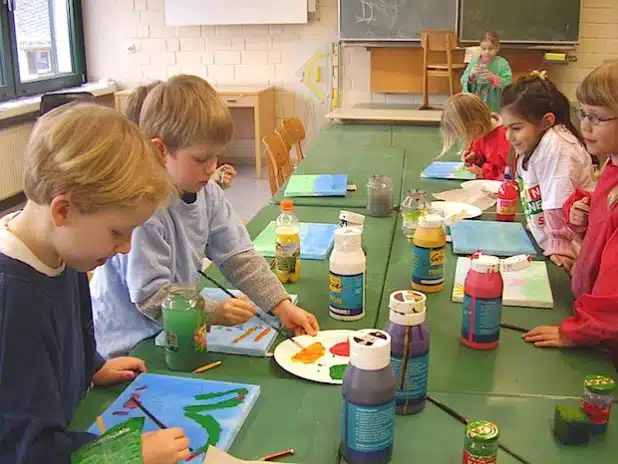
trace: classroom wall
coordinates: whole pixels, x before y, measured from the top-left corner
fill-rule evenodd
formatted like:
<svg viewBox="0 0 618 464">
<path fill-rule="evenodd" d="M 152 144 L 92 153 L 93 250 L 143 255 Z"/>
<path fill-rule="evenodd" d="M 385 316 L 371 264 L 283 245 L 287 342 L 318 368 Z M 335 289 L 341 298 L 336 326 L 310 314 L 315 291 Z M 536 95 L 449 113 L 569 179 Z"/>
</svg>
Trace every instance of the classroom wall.
<svg viewBox="0 0 618 464">
<path fill-rule="evenodd" d="M 323 116 L 329 108 L 317 102 L 299 83 L 295 75 L 300 66 L 316 51 L 337 38 L 337 0 L 319 0 L 319 18 L 305 25 L 166 27 L 164 23 L 163 0 L 83 0 L 88 70 L 91 79 L 107 77 L 116 81 L 123 87 L 130 87 L 154 79 L 164 79 L 179 72 L 200 74 L 215 84 L 258 82 L 277 86 L 277 118 L 297 116 L 308 125 L 309 138 L 314 130 L 325 122 Z M 582 0 L 581 44 L 577 49 L 578 62 L 567 66 L 551 66 L 550 72 L 560 87 L 572 98 L 577 84 L 590 70 L 607 59 L 618 58 L 618 0 Z M 342 51 L 342 68 L 341 101 L 344 106 L 360 102 L 418 102 L 420 96 L 372 94 L 370 90 L 369 53 L 364 47 L 344 47 Z M 127 53 L 127 47 L 135 45 L 136 53 Z"/>
</svg>

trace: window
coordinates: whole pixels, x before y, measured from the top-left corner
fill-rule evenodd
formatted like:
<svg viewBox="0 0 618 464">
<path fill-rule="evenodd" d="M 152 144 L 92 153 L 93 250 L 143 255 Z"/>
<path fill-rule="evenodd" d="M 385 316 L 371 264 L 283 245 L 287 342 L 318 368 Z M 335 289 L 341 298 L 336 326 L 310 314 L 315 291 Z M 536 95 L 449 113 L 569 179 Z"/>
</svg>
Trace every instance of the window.
<svg viewBox="0 0 618 464">
<path fill-rule="evenodd" d="M 81 0 L 1 0 L 0 11 L 0 29 L 2 41 L 0 60 L 0 101 L 79 85 L 85 81 L 85 63 L 81 9 Z"/>
</svg>

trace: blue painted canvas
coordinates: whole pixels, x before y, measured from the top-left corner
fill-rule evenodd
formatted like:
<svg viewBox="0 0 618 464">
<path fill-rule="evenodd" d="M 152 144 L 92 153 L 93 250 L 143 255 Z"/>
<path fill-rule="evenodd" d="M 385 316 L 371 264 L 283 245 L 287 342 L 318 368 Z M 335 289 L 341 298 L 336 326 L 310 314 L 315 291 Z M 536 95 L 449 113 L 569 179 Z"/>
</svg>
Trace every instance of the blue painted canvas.
<svg viewBox="0 0 618 464">
<path fill-rule="evenodd" d="M 453 223 L 450 227 L 453 249 L 456 254 L 470 255 L 481 249 L 485 254 L 504 257 L 508 257 L 522 254 L 537 255 L 536 251 L 522 224 L 513 222 L 484 221 L 476 220 L 461 220 Z"/>
<path fill-rule="evenodd" d="M 226 451 L 230 448 L 236 436 L 258 398 L 260 393 L 260 387 L 256 385 L 223 382 L 194 378 L 180 377 L 145 373 L 138 376 L 101 415 L 107 429 L 124 422 L 131 417 L 144 417 L 145 415 L 131 400 L 134 395 L 146 409 L 167 427 L 182 427 L 190 441 L 190 446 L 193 453 L 206 450 L 210 444 Z M 143 432 L 159 430 L 159 428 L 150 418 L 145 417 Z M 100 431 L 96 422 L 87 431 L 100 436 Z"/>
<path fill-rule="evenodd" d="M 292 175 L 287 183 L 284 195 L 286 197 L 300 197 L 323 196 L 347 196 L 348 174 L 320 174 L 318 175 Z"/>
<path fill-rule="evenodd" d="M 281 324 L 278 318 L 264 312 L 261 308 L 257 308 L 260 317 L 254 316 L 243 324 L 231 327 L 225 326 L 211 326 L 210 331 L 207 335 L 207 350 L 211 352 L 244 355 L 258 357 L 265 357 L 279 333 L 272 327 L 280 328 Z M 205 288 L 200 292 L 204 296 L 217 301 L 223 301 L 229 298 L 228 294 L 217 288 Z M 156 346 L 164 346 L 166 341 L 162 331 L 155 339 Z M 242 292 L 235 290 L 229 291 L 236 296 L 243 296 Z M 290 295 L 292 302 L 296 303 L 298 299 L 297 295 Z"/>
<path fill-rule="evenodd" d="M 301 259 L 323 260 L 326 259 L 334 243 L 334 235 L 335 231 L 339 226 L 335 224 L 307 223 L 300 223 L 301 249 Z M 257 251 L 265 257 L 275 258 L 275 242 L 276 238 L 275 229 L 275 221 L 271 221 L 260 233 L 253 241 L 254 247 Z"/>
<path fill-rule="evenodd" d="M 422 178 L 448 179 L 461 180 L 467 180 L 476 179 L 476 175 L 468 171 L 463 162 L 451 162 L 433 161 L 421 174 Z"/>
</svg>

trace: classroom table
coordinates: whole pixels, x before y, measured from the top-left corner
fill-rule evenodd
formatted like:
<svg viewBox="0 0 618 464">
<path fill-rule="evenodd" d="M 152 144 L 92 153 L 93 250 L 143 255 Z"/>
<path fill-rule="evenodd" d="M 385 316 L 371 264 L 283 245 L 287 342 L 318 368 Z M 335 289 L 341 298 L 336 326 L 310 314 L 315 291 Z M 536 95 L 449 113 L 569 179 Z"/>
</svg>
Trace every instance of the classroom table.
<svg viewBox="0 0 618 464">
<path fill-rule="evenodd" d="M 444 291 L 434 294 L 428 294 L 427 312 L 431 333 L 430 370 L 429 388 L 434 391 L 494 394 L 503 395 L 539 395 L 578 396 L 582 394 L 584 376 L 591 374 L 616 375 L 611 362 L 601 353 L 593 350 L 571 349 L 540 349 L 524 342 L 520 332 L 502 329 L 499 348 L 489 351 L 474 351 L 459 343 L 459 337 L 461 328 L 462 304 L 451 301 L 457 256 L 453 254 L 451 245 L 447 243 L 447 255 Z M 554 309 L 522 308 L 503 306 L 501 321 L 528 328 L 549 324 L 557 324 L 571 313 L 573 299 L 570 288 L 570 281 L 565 271 L 547 261 L 548 272 L 555 302 Z M 398 219 L 377 326 L 382 329 L 388 319 L 388 306 L 389 296 L 393 291 L 410 288 L 411 278 L 411 242 L 398 231 L 402 219 Z"/>
<path fill-rule="evenodd" d="M 390 176 L 392 180 L 394 206 L 398 206 L 400 202 L 402 182 L 402 173 L 404 168 L 405 150 L 384 146 L 367 146 L 351 143 L 335 142 L 331 144 L 311 144 L 306 158 L 296 169 L 293 175 L 300 174 L 348 174 L 348 184 L 355 184 L 357 189 L 342 197 L 298 197 L 290 198 L 296 205 L 324 206 L 350 208 L 365 208 L 367 203 L 367 182 L 372 175 L 379 174 Z M 270 201 L 274 204 L 278 204 L 284 199 L 285 183 Z"/>
<path fill-rule="evenodd" d="M 450 302 L 456 258 L 448 251 L 445 289 L 441 293 L 428 296 L 428 318 L 431 334 L 429 390 L 431 394 L 471 420 L 484 419 L 496 421 L 500 428 L 502 442 L 533 464 L 573 463 L 613 461 L 618 451 L 616 412 L 612 413 L 613 423 L 604 437 L 595 437 L 589 445 L 566 447 L 557 443 L 552 436 L 550 421 L 555 403 L 560 400 L 577 401 L 581 396 L 584 376 L 591 374 L 616 375 L 612 366 L 602 353 L 584 350 L 538 349 L 524 343 L 520 333 L 502 329 L 500 347 L 488 352 L 470 350 L 459 343 L 462 304 Z M 251 383 L 261 385 L 261 395 L 229 451 L 237 457 L 249 459 L 293 447 L 297 453 L 280 462 L 327 464 L 339 462 L 341 388 L 336 386 L 318 384 L 296 378 L 279 367 L 272 358 L 256 358 L 210 353 L 210 359 L 224 361 L 223 366 L 196 377 L 225 381 Z M 372 326 L 383 328 L 388 316 L 388 298 L 392 291 L 409 288 L 411 269 L 411 243 L 400 233 L 401 219 L 394 214 L 388 218 L 366 217 L 364 243 L 368 260 L 367 277 L 367 315 L 362 321 L 347 323 L 328 318 L 328 261 L 302 261 L 301 281 L 287 285 L 288 292 L 299 294 L 299 305 L 317 314 L 322 329 L 362 328 Z M 462 460 L 464 426 L 429 402 L 424 412 L 416 415 L 396 417 L 393 463 L 427 462 L 433 464 L 451 464 Z M 420 172 L 431 160 L 439 135 L 435 128 L 372 128 L 364 138 L 362 130 L 327 126 L 322 147 L 346 145 L 351 153 L 362 152 L 366 164 L 378 165 L 378 154 L 394 149 L 406 163 L 402 182 L 420 179 Z M 527 327 L 543 324 L 556 324 L 570 313 L 573 300 L 566 273 L 548 262 L 549 274 L 555 301 L 554 310 L 503 307 L 503 321 Z M 93 388 L 77 411 L 72 425 L 77 429 L 86 429 L 127 385 L 108 388 Z M 167 371 L 163 350 L 150 339 L 139 344 L 132 354 L 145 359 L 152 373 L 194 376 Z M 301 221 L 337 223 L 340 207 L 296 206 L 295 211 Z M 278 215 L 278 206 L 264 207 L 247 226 L 253 238 Z M 519 462 L 501 451 L 499 458 L 501 464 Z M 219 272 L 212 267 L 207 273 L 225 284 Z M 348 134 L 357 134 L 366 145 L 351 142 Z M 395 148 L 370 144 L 387 143 L 388 133 Z M 492 219 L 492 212 L 486 212 L 480 219 Z M 458 182 L 444 181 L 451 188 L 458 186 Z M 333 132 L 331 141 L 326 140 L 329 130 Z M 363 214 L 363 208 L 350 209 Z"/>
</svg>

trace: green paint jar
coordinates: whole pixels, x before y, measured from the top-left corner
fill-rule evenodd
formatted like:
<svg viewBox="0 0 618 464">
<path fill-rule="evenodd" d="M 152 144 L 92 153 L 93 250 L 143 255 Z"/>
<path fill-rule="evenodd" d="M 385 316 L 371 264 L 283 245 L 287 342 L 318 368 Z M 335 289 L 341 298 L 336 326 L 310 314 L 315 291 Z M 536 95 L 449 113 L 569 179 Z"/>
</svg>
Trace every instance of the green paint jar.
<svg viewBox="0 0 618 464">
<path fill-rule="evenodd" d="M 499 431 L 497 425 L 488 421 L 481 420 L 470 422 L 466 427 L 463 460 L 463 464 L 495 464 L 497 460 Z"/>
<path fill-rule="evenodd" d="M 165 352 L 166 364 L 170 370 L 190 372 L 203 365 L 206 360 L 206 339 L 207 327 L 205 323 L 205 315 L 201 303 L 201 298 L 195 286 L 190 284 L 173 284 L 170 288 L 162 306 L 163 327 L 165 338 Z"/>
</svg>

